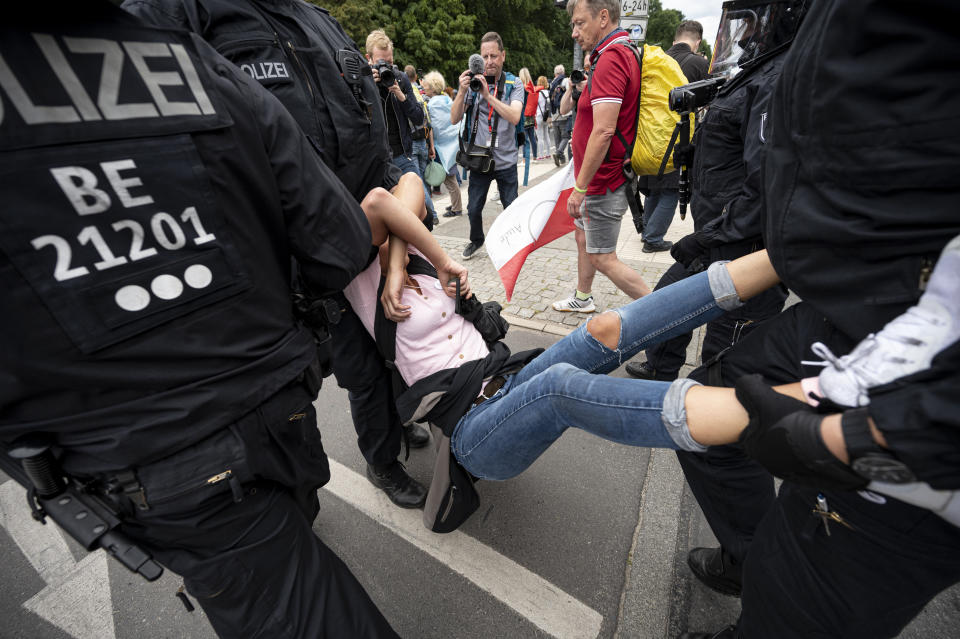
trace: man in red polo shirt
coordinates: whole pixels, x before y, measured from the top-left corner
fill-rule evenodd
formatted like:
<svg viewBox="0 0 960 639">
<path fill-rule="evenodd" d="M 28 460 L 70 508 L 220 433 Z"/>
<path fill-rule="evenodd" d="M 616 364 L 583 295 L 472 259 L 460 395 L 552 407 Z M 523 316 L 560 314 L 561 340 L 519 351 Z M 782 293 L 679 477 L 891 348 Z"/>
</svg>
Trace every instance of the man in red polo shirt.
<svg viewBox="0 0 960 639">
<path fill-rule="evenodd" d="M 585 83 L 577 104 L 577 113 L 572 139 L 576 183 L 568 202 L 568 211 L 576 221 L 575 235 L 578 248 L 578 280 L 576 294 L 553 304 L 554 310 L 587 313 L 596 310 L 590 293 L 596 270 L 607 276 L 615 285 L 634 299 L 650 293 L 650 288 L 639 274 L 617 258 L 616 247 L 622 217 L 628 208 L 626 180 L 622 170 L 626 148 L 615 134 L 618 130 L 628 142 L 635 138 L 641 73 L 633 51 L 626 45 L 629 40 L 627 32 L 619 27 L 619 0 L 570 0 L 567 6 L 573 29 L 572 36 L 585 51 L 591 51 L 589 59 L 593 68 L 592 79 Z"/>
</svg>

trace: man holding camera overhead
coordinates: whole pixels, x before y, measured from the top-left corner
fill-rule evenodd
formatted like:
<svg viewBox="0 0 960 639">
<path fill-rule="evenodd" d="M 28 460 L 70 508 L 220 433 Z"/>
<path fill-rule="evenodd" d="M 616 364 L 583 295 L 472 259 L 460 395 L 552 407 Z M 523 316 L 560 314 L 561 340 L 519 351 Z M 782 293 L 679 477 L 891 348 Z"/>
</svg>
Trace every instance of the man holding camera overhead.
<svg viewBox="0 0 960 639">
<path fill-rule="evenodd" d="M 424 113 L 414 95 L 412 86 L 405 73 L 401 72 L 394 63 L 393 43 L 382 29 L 377 29 L 369 34 L 366 40 L 366 57 L 378 87 L 387 127 L 388 140 L 391 151 L 393 164 L 404 173 L 414 173 L 423 180 L 419 164 L 413 153 L 413 142 L 411 126 L 421 126 L 424 121 Z M 425 225 L 432 230 L 434 213 L 429 195 L 425 189 L 425 200 L 429 213 L 424 220 Z"/>
<path fill-rule="evenodd" d="M 503 208 L 508 207 L 518 195 L 518 151 L 515 128 L 522 116 L 524 95 L 524 89 L 519 79 L 503 71 L 505 51 L 501 37 L 495 32 L 488 32 L 481 38 L 480 55 L 471 55 L 470 68 L 459 75 L 459 90 L 451 106 L 451 124 L 460 124 L 465 112 L 468 116 L 464 124 L 468 155 L 477 160 L 479 164 L 467 165 L 470 170 L 468 189 L 468 213 L 470 225 L 470 241 L 461 254 L 464 259 L 470 259 L 483 244 L 485 239 L 482 223 L 482 212 L 491 182 L 496 180 Z M 462 164 L 466 158 L 458 157 L 458 162 Z"/>
</svg>

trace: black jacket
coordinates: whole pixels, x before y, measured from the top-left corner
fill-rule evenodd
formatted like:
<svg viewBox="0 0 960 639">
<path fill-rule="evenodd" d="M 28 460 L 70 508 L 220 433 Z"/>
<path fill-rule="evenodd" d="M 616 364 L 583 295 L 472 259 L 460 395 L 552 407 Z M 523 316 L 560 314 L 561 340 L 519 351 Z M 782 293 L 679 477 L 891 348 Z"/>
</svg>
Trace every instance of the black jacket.
<svg viewBox="0 0 960 639">
<path fill-rule="evenodd" d="M 396 126 L 399 132 L 405 155 L 412 155 L 411 123 L 415 126 L 422 125 L 425 119 L 423 110 L 413 93 L 414 89 L 405 73 L 398 73 L 397 81 L 406 98 L 402 102 L 391 93 L 385 93 L 385 90 L 381 89 L 381 96 L 385 95 L 385 99 L 389 101 L 392 106 L 394 123 L 387 122 L 387 127 Z M 385 117 L 390 117 L 390 110 L 384 109 Z"/>
<path fill-rule="evenodd" d="M 467 362 L 456 368 L 444 369 L 418 381 L 397 399 L 397 408 L 403 423 L 428 422 L 437 426 L 446 436 L 451 436 L 458 422 L 472 407 L 482 388 L 483 380 L 495 376 L 515 373 L 541 353 L 544 349 L 532 349 L 513 354 L 502 341 L 491 344 L 490 352 L 485 359 Z"/>
<path fill-rule="evenodd" d="M 689 45 L 683 42 L 672 44 L 674 45 L 665 52 L 678 62 L 686 78 L 688 83 L 694 82 L 705 79 L 708 73 L 709 65 L 708 61 L 703 57 L 693 51 Z"/>
<path fill-rule="evenodd" d="M 960 232 L 960 118 L 956 107 L 960 102 L 960 55 L 953 32 L 945 26 L 960 10 L 938 3 L 901 13 L 884 2 L 834 2 L 810 12 L 784 64 L 785 80 L 778 83 L 770 115 L 773 123 L 766 161 L 766 243 L 781 279 L 856 341 L 879 328 L 919 299 L 922 280 L 948 240 Z M 886 30 L 895 28 L 900 37 L 888 38 Z M 839 36 L 849 28 L 849 37 Z"/>
<path fill-rule="evenodd" d="M 769 99 L 783 63 L 781 55 L 744 71 L 724 86 L 709 106 L 694 135 L 695 153 L 690 179 L 692 188 L 691 209 L 699 243 L 711 250 L 711 261 L 738 257 L 760 247 L 763 194 L 762 168 L 767 135 L 766 124 Z"/>
<path fill-rule="evenodd" d="M 773 264 L 783 281 L 855 341 L 877 330 L 918 300 L 922 280 L 946 243 L 960 232 L 960 116 L 960 55 L 955 34 L 960 8 L 950 3 L 924 2 L 904 7 L 893 3 L 833 0 L 817 4 L 807 17 L 786 57 L 770 110 L 773 125 L 765 161 L 765 239 Z M 872 391 L 870 413 L 897 453 L 921 477 L 940 487 L 960 488 L 960 403 L 956 345 L 935 360 L 933 373 L 911 377 L 889 389 Z"/>
<path fill-rule="evenodd" d="M 277 96 L 308 136 L 319 148 L 324 161 L 338 176 L 358 202 L 373 188 L 384 185 L 386 176 L 393 175 L 382 104 L 366 63 L 353 42 L 327 11 L 300 0 L 125 0 L 123 8 L 154 24 L 183 28 L 197 33 L 223 55 Z M 342 52 L 357 55 L 362 73 L 359 101 L 343 77 L 338 59 Z M 390 187 L 392 178 L 388 177 L 385 184 Z"/>
<path fill-rule="evenodd" d="M 64 469 L 75 474 L 112 471 L 151 462 L 197 442 L 237 420 L 301 374 L 317 355 L 312 335 L 292 318 L 289 263 L 296 258 L 307 286 L 315 293 L 341 290 L 362 268 L 370 246 L 369 227 L 360 207 L 317 154 L 280 101 L 193 34 L 149 26 L 108 3 L 60 4 L 54 20 L 39 6 L 34 18 L 19 10 L 0 26 L 0 55 L 28 94 L 63 108 L 42 113 L 0 91 L 5 108 L 0 127 L 0 192 L 6 204 L 0 211 L 0 284 L 5 306 L 0 318 L 0 440 L 6 442 L 25 432 L 51 432 L 66 451 Z M 70 52 L 67 37 L 93 39 L 118 57 Z M 49 63 L 38 47 L 37 33 L 64 55 Z M 133 52 L 148 52 L 148 64 L 138 69 Z M 120 87 L 115 99 L 100 89 L 113 81 Z M 154 81 L 160 68 L 167 73 L 160 94 Z M 61 79 L 75 76 L 79 84 L 65 90 Z"/>
</svg>

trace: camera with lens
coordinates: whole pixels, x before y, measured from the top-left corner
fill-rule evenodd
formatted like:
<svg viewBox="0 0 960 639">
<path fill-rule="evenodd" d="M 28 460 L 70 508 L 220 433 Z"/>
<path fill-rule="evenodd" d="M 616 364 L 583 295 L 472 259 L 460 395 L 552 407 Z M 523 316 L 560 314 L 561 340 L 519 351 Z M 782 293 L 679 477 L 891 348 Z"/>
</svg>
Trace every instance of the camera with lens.
<svg viewBox="0 0 960 639">
<path fill-rule="evenodd" d="M 585 80 L 585 74 L 583 70 L 577 69 L 573 69 L 570 76 L 571 83 L 575 85 L 580 83 Z"/>
<path fill-rule="evenodd" d="M 479 78 L 484 74 L 471 71 L 469 71 L 470 79 L 469 87 L 471 91 L 478 92 L 482 91 L 482 85 Z"/>
<path fill-rule="evenodd" d="M 669 94 L 669 108 L 679 113 L 691 113 L 704 106 L 714 99 L 720 88 L 726 82 L 726 77 L 717 77 L 691 83 L 672 89 Z"/>
<path fill-rule="evenodd" d="M 483 76 L 486 80 L 488 87 L 495 87 L 496 79 L 494 76 L 488 76 L 482 73 L 478 73 L 471 71 L 469 73 L 470 80 L 469 87 L 471 91 L 478 92 L 482 91 L 482 85 L 479 78 Z"/>
<path fill-rule="evenodd" d="M 383 59 L 378 59 L 374 65 L 379 75 L 379 82 L 384 86 L 390 86 L 396 83 L 396 78 L 400 72 L 398 67 L 395 65 L 389 64 Z"/>
</svg>

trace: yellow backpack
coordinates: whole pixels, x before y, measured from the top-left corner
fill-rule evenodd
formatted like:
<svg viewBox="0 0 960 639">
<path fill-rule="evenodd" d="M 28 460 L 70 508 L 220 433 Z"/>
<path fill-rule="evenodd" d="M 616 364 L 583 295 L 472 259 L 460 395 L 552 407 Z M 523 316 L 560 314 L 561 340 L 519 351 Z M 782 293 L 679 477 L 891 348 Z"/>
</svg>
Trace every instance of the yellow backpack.
<svg viewBox="0 0 960 639">
<path fill-rule="evenodd" d="M 632 49 L 641 70 L 641 83 L 636 134 L 631 145 L 619 130 L 615 133 L 628 152 L 634 175 L 657 175 L 669 147 L 673 132 L 681 116 L 669 108 L 668 97 L 672 88 L 687 84 L 687 80 L 676 61 L 656 45 L 645 45 L 639 48 L 632 43 L 619 43 Z M 663 173 L 669 173 L 675 170 L 672 162 L 667 160 Z M 695 116 L 690 114 L 690 130 L 692 135 Z"/>
</svg>

